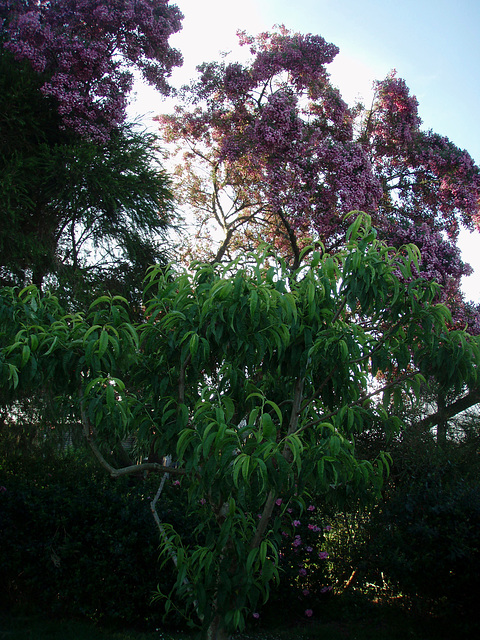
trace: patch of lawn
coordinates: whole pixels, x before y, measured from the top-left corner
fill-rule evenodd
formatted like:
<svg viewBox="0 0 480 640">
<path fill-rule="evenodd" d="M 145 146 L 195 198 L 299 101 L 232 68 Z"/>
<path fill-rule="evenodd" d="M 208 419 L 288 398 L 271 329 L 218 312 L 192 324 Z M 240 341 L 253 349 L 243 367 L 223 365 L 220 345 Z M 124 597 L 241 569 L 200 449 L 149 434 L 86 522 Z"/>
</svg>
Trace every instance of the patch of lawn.
<svg viewBox="0 0 480 640">
<path fill-rule="evenodd" d="M 146 633 L 131 631 L 111 631 L 97 627 L 92 623 L 81 621 L 73 621 L 46 620 L 39 617 L 9 617 L 0 615 L 0 640 L 155 640 L 171 640 L 173 636 L 158 632 Z"/>
<path fill-rule="evenodd" d="M 460 620 L 454 616 L 436 617 L 416 614 L 405 607 L 382 603 L 377 604 L 356 598 L 351 601 L 333 599 L 330 604 L 309 620 L 281 618 L 273 611 L 256 625 L 245 632 L 234 636 L 234 640 L 452 640 L 470 640 L 478 635 L 479 625 Z M 109 630 L 85 621 L 42 620 L 40 616 L 10 616 L 0 613 L 0 640 L 195 640 L 195 633 L 159 630 L 149 632 Z"/>
</svg>

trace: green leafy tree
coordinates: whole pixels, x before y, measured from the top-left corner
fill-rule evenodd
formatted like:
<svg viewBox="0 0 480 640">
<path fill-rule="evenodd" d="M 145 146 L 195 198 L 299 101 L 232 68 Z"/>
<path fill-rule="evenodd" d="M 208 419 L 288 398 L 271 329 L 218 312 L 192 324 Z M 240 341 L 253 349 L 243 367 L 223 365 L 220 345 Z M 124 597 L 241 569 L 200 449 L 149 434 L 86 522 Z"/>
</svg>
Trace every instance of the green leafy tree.
<svg viewBox="0 0 480 640">
<path fill-rule="evenodd" d="M 478 339 L 460 330 L 448 331 L 449 310 L 434 302 L 438 285 L 411 276 L 419 255 L 412 245 L 397 251 L 378 241 L 367 215 L 361 215 L 348 227 L 345 248 L 334 255 L 306 250 L 297 269 L 292 272 L 281 258 L 267 252 L 252 256 L 252 266 L 197 264 L 181 274 L 153 268 L 147 277 L 145 318 L 134 323 L 122 298 L 103 296 L 93 304 L 88 314 L 65 314 L 52 295 L 41 296 L 33 286 L 19 292 L 3 290 L 0 311 L 0 382 L 12 399 L 19 393 L 48 386 L 71 403 L 94 454 L 114 477 L 144 471 L 160 473 L 162 482 L 151 506 L 160 529 L 166 562 L 175 561 L 178 570 L 174 594 L 165 594 L 167 611 L 176 606 L 202 627 L 205 636 L 219 640 L 245 625 L 246 616 L 269 597 L 270 585 L 280 579 L 278 552 L 290 505 L 302 509 L 311 492 L 327 497 L 338 492 L 353 495 L 380 488 L 390 460 L 381 452 L 374 460 L 362 460 L 356 454 L 355 437 L 381 425 L 386 432 L 402 427 L 394 413 L 400 404 L 414 403 L 421 385 L 431 379 L 446 389 L 476 386 L 480 355 Z M 155 511 L 167 473 L 188 495 L 188 511 L 201 519 L 194 542 L 186 545 L 172 527 L 163 526 Z M 108 455 L 114 444 L 127 435 L 135 435 L 138 453 L 155 451 L 158 461 L 116 468 Z"/>
</svg>

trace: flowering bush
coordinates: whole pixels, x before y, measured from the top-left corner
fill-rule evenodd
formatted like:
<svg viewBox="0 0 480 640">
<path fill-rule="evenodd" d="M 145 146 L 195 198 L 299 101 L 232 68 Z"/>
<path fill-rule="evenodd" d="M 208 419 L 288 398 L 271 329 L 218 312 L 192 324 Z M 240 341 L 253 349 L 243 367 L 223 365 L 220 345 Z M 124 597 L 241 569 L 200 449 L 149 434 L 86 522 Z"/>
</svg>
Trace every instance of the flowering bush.
<svg viewBox="0 0 480 640">
<path fill-rule="evenodd" d="M 281 542 L 279 549 L 281 577 L 280 587 L 276 589 L 272 596 L 273 606 L 292 611 L 296 614 L 310 617 L 314 615 L 316 606 L 332 591 L 331 578 L 331 567 L 328 561 L 329 553 L 323 548 L 331 528 L 329 524 L 325 524 L 315 505 L 309 504 L 300 514 L 298 507 L 285 505 L 280 498 L 276 507 L 282 519 Z"/>
</svg>

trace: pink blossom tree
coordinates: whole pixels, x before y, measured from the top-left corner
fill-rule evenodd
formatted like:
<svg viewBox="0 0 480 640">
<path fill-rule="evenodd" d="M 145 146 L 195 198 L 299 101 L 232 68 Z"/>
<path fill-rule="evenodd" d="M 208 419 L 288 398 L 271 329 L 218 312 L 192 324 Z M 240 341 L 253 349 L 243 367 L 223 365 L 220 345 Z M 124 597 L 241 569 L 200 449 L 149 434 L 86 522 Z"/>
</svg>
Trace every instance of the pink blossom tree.
<svg viewBox="0 0 480 640">
<path fill-rule="evenodd" d="M 0 0 L 0 18 L 3 46 L 14 54 L 16 58 L 28 60 L 36 72 L 46 75 L 41 92 L 55 99 L 64 124 L 84 137 L 104 142 L 112 130 L 124 121 L 128 95 L 132 87 L 132 68 L 139 70 L 146 81 L 153 85 L 163 94 L 168 94 L 169 88 L 166 80 L 174 66 L 182 64 L 182 55 L 168 44 L 169 37 L 180 30 L 183 16 L 175 5 L 169 5 L 169 0 L 49 0 Z"/>
<path fill-rule="evenodd" d="M 326 68 L 339 50 L 319 36 L 294 34 L 281 27 L 277 31 L 253 37 L 239 32 L 240 44 L 249 47 L 252 57 L 248 64 L 216 62 L 199 65 L 200 78 L 183 90 L 183 101 L 173 114 L 157 117 L 163 136 L 175 146 L 178 194 L 184 207 L 196 217 L 196 227 L 184 254 L 218 261 L 267 240 L 288 257 L 293 268 L 297 267 L 302 247 L 319 241 L 327 252 L 335 252 L 343 245 L 345 229 L 343 218 L 348 211 L 361 209 L 370 213 L 383 239 L 397 247 L 414 241 L 423 253 L 420 274 L 443 285 L 442 300 L 449 303 L 459 324 L 478 330 L 475 310 L 467 310 L 460 291 L 460 278 L 471 271 L 462 261 L 456 243 L 460 223 L 471 229 L 479 222 L 480 171 L 470 156 L 439 135 L 421 130 L 415 97 L 394 73 L 377 84 L 371 109 L 358 105 L 350 109 L 330 82 Z"/>
</svg>

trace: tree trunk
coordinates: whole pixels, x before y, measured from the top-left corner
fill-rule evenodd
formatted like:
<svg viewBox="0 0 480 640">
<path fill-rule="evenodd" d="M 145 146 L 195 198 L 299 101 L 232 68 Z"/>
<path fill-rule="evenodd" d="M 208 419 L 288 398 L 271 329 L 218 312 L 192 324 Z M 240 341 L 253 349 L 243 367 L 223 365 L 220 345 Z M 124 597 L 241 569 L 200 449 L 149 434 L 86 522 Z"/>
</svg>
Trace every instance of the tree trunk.
<svg viewBox="0 0 480 640">
<path fill-rule="evenodd" d="M 437 397 L 437 407 L 439 418 L 437 425 L 437 446 L 440 448 L 444 448 L 446 444 L 447 436 L 447 428 L 448 422 L 445 414 L 446 408 L 445 398 L 439 393 Z"/>
<path fill-rule="evenodd" d="M 207 640 L 229 640 L 230 636 L 225 629 L 222 623 L 220 616 L 217 615 L 210 624 L 207 634 Z"/>
</svg>

